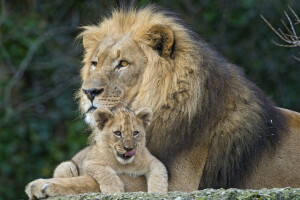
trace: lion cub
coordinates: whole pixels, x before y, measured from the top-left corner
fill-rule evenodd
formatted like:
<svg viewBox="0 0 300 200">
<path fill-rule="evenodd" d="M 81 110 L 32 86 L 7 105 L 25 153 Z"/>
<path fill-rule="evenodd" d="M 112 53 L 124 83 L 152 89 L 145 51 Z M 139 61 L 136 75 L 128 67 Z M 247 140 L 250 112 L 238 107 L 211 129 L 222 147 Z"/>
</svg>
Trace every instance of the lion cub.
<svg viewBox="0 0 300 200">
<path fill-rule="evenodd" d="M 124 108 L 118 108 L 112 112 L 108 109 L 100 108 L 95 111 L 94 116 L 98 129 L 95 138 L 95 143 L 88 152 L 83 164 L 83 172 L 94 178 L 99 183 L 101 192 L 109 194 L 120 192 L 124 192 L 124 184 L 117 174 L 126 174 L 134 176 L 138 176 L 145 175 L 148 187 L 148 192 L 157 192 L 166 193 L 168 188 L 168 178 L 167 171 L 164 165 L 148 151 L 145 145 L 145 129 L 150 123 L 152 116 L 152 112 L 150 108 L 143 108 L 136 113 Z"/>
</svg>

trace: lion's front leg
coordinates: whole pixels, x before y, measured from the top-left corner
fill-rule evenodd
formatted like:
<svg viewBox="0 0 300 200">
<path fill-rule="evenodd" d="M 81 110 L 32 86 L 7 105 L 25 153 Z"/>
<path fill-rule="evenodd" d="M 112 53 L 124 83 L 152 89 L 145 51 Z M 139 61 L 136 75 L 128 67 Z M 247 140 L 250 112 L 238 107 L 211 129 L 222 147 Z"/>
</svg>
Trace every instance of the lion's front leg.
<svg viewBox="0 0 300 200">
<path fill-rule="evenodd" d="M 159 160 L 154 157 L 150 160 L 149 170 L 146 174 L 147 179 L 148 191 L 149 192 L 154 192 L 167 193 L 168 191 L 168 174 L 166 168 Z"/>
<path fill-rule="evenodd" d="M 73 195 L 85 193 L 90 192 L 100 192 L 99 186 L 97 182 L 92 178 L 88 176 L 77 176 L 79 177 L 65 178 L 60 178 L 42 179 L 38 179 L 29 183 L 26 187 L 25 191 L 27 195 L 28 195 L 30 199 L 36 199 L 36 198 L 40 199 L 49 197 L 69 195 L 73 194 Z"/>
<path fill-rule="evenodd" d="M 57 182 L 53 180 L 55 179 L 38 179 L 32 182 L 27 185 L 25 191 L 29 198 L 32 199 L 41 199 L 49 197 L 66 195 L 71 194 L 76 194 L 76 192 L 71 189 L 60 184 L 59 185 L 59 181 Z"/>
<path fill-rule="evenodd" d="M 205 145 L 200 145 L 192 148 L 188 150 L 183 151 L 182 153 L 177 156 L 170 168 L 171 176 L 169 182 L 168 191 L 178 191 L 191 192 L 197 190 L 199 186 L 203 171 L 206 161 L 208 153 L 208 149 Z"/>
</svg>

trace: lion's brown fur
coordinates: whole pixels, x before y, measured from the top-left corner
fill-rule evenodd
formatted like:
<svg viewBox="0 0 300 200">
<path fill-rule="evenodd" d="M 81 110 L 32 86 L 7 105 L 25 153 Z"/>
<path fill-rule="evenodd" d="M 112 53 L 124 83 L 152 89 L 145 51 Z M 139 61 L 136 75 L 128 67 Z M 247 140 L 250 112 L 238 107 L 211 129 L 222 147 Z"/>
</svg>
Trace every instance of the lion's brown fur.
<svg viewBox="0 0 300 200">
<path fill-rule="evenodd" d="M 169 168 L 178 153 L 194 144 L 198 137 L 211 143 L 211 147 L 200 187 L 238 187 L 243 174 L 250 169 L 255 157 L 269 147 L 275 147 L 279 136 L 278 132 L 284 129 L 284 118 L 264 94 L 252 83 L 246 79 L 242 70 L 228 62 L 216 53 L 206 44 L 200 40 L 195 40 L 191 31 L 186 28 L 175 18 L 167 13 L 155 9 L 150 7 L 138 11 L 134 9 L 113 11 L 112 17 L 104 19 L 98 26 L 88 26 L 82 34 L 87 52 L 84 60 L 87 65 L 90 58 L 101 39 L 108 36 L 117 38 L 121 35 L 129 34 L 139 45 L 148 59 L 147 67 L 138 93 L 131 105 L 134 109 L 144 106 L 150 106 L 154 112 L 153 124 L 149 129 L 148 144 L 150 151 L 163 160 Z M 145 42 L 145 36 L 151 27 L 161 24 L 173 31 L 175 44 L 172 57 L 163 59 L 149 47 L 149 43 Z M 88 76 L 85 68 L 83 68 L 82 75 L 84 81 Z"/>
<path fill-rule="evenodd" d="M 273 163 L 281 163 L 278 169 L 285 170 L 285 166 L 299 165 L 300 159 L 289 160 L 287 154 L 291 141 L 296 141 L 293 147 L 300 143 L 299 138 L 300 128 L 296 128 L 289 113 L 278 109 L 255 84 L 246 79 L 243 70 L 230 63 L 199 38 L 194 32 L 190 30 L 173 14 L 151 6 L 139 10 L 132 8 L 115 10 L 111 16 L 102 20 L 98 25 L 85 27 L 82 33 L 83 43 L 85 49 L 84 64 L 81 74 L 83 85 L 82 89 L 102 88 L 103 84 L 110 85 L 105 69 L 112 67 L 108 64 L 102 64 L 105 60 L 100 51 L 112 52 L 114 46 L 104 47 L 101 41 L 111 40 L 113 44 L 119 45 L 120 39 L 126 38 L 133 56 L 137 53 L 142 56 L 135 57 L 136 61 L 144 64 L 135 70 L 141 70 L 134 90 L 129 90 L 129 94 L 125 94 L 125 101 L 120 100 L 119 103 L 124 103 L 134 110 L 144 107 L 152 107 L 153 115 L 152 123 L 147 130 L 147 146 L 152 154 L 166 165 L 170 174 L 169 190 L 181 190 L 188 191 L 210 187 L 218 188 L 241 187 L 266 187 L 280 185 L 274 182 L 276 170 L 260 166 L 266 165 L 264 158 L 269 156 Z M 290 174 L 282 186 L 300 186 L 298 182 L 288 182 L 295 177 L 299 177 L 297 170 L 289 168 Z M 84 102 L 88 101 L 81 89 L 78 93 L 82 111 L 87 115 L 91 112 L 84 110 Z M 266 173 L 268 169 L 268 185 L 255 176 L 257 170 Z M 95 71 L 91 72 L 91 63 L 96 57 L 99 62 Z M 85 84 L 91 79 L 98 84 Z M 284 157 L 277 157 L 278 152 L 283 152 Z M 295 152 L 300 152 L 300 148 L 296 148 Z M 246 178 L 251 181 L 246 185 Z M 80 151 L 76 157 L 82 156 Z M 80 164 L 80 158 L 75 162 Z M 283 160 L 289 164 L 282 164 Z"/>
</svg>

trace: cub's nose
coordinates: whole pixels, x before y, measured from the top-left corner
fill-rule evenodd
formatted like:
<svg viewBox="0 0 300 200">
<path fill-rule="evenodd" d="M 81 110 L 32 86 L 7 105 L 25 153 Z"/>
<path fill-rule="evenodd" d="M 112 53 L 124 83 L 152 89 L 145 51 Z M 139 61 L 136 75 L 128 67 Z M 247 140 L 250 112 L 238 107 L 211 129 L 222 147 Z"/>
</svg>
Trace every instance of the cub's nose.
<svg viewBox="0 0 300 200">
<path fill-rule="evenodd" d="M 128 152 L 133 150 L 133 148 L 131 147 L 124 147 L 124 149 Z"/>
<path fill-rule="evenodd" d="M 95 97 L 96 96 L 101 94 L 101 92 L 102 94 L 104 90 L 103 88 L 99 89 L 93 88 L 94 89 L 85 90 L 87 89 L 82 89 L 83 91 L 87 96 L 90 100 L 91 101 L 93 101 Z"/>
</svg>

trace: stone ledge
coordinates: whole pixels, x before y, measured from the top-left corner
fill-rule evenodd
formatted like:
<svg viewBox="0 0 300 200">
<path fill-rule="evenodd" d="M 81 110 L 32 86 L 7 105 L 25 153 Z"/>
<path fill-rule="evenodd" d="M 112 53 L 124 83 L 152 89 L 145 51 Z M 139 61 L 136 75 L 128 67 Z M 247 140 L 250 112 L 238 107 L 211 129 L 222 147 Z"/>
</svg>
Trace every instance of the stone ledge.
<svg viewBox="0 0 300 200">
<path fill-rule="evenodd" d="M 91 199 L 100 200 L 110 200 L 133 199 L 146 200 L 161 199 L 170 200 L 168 199 L 181 200 L 191 200 L 189 199 L 198 200 L 208 200 L 219 199 L 223 200 L 244 199 L 248 200 L 257 199 L 261 200 L 268 199 L 268 200 L 277 199 L 300 200 L 300 188 L 292 189 L 294 188 L 276 188 L 274 189 L 251 190 L 229 189 L 207 189 L 190 193 L 178 192 L 170 192 L 166 194 L 150 193 L 141 192 L 131 193 L 124 193 L 111 195 L 107 195 L 99 193 L 90 193 L 78 195 L 74 195 L 48 198 L 48 200 L 93 200 Z"/>
</svg>

